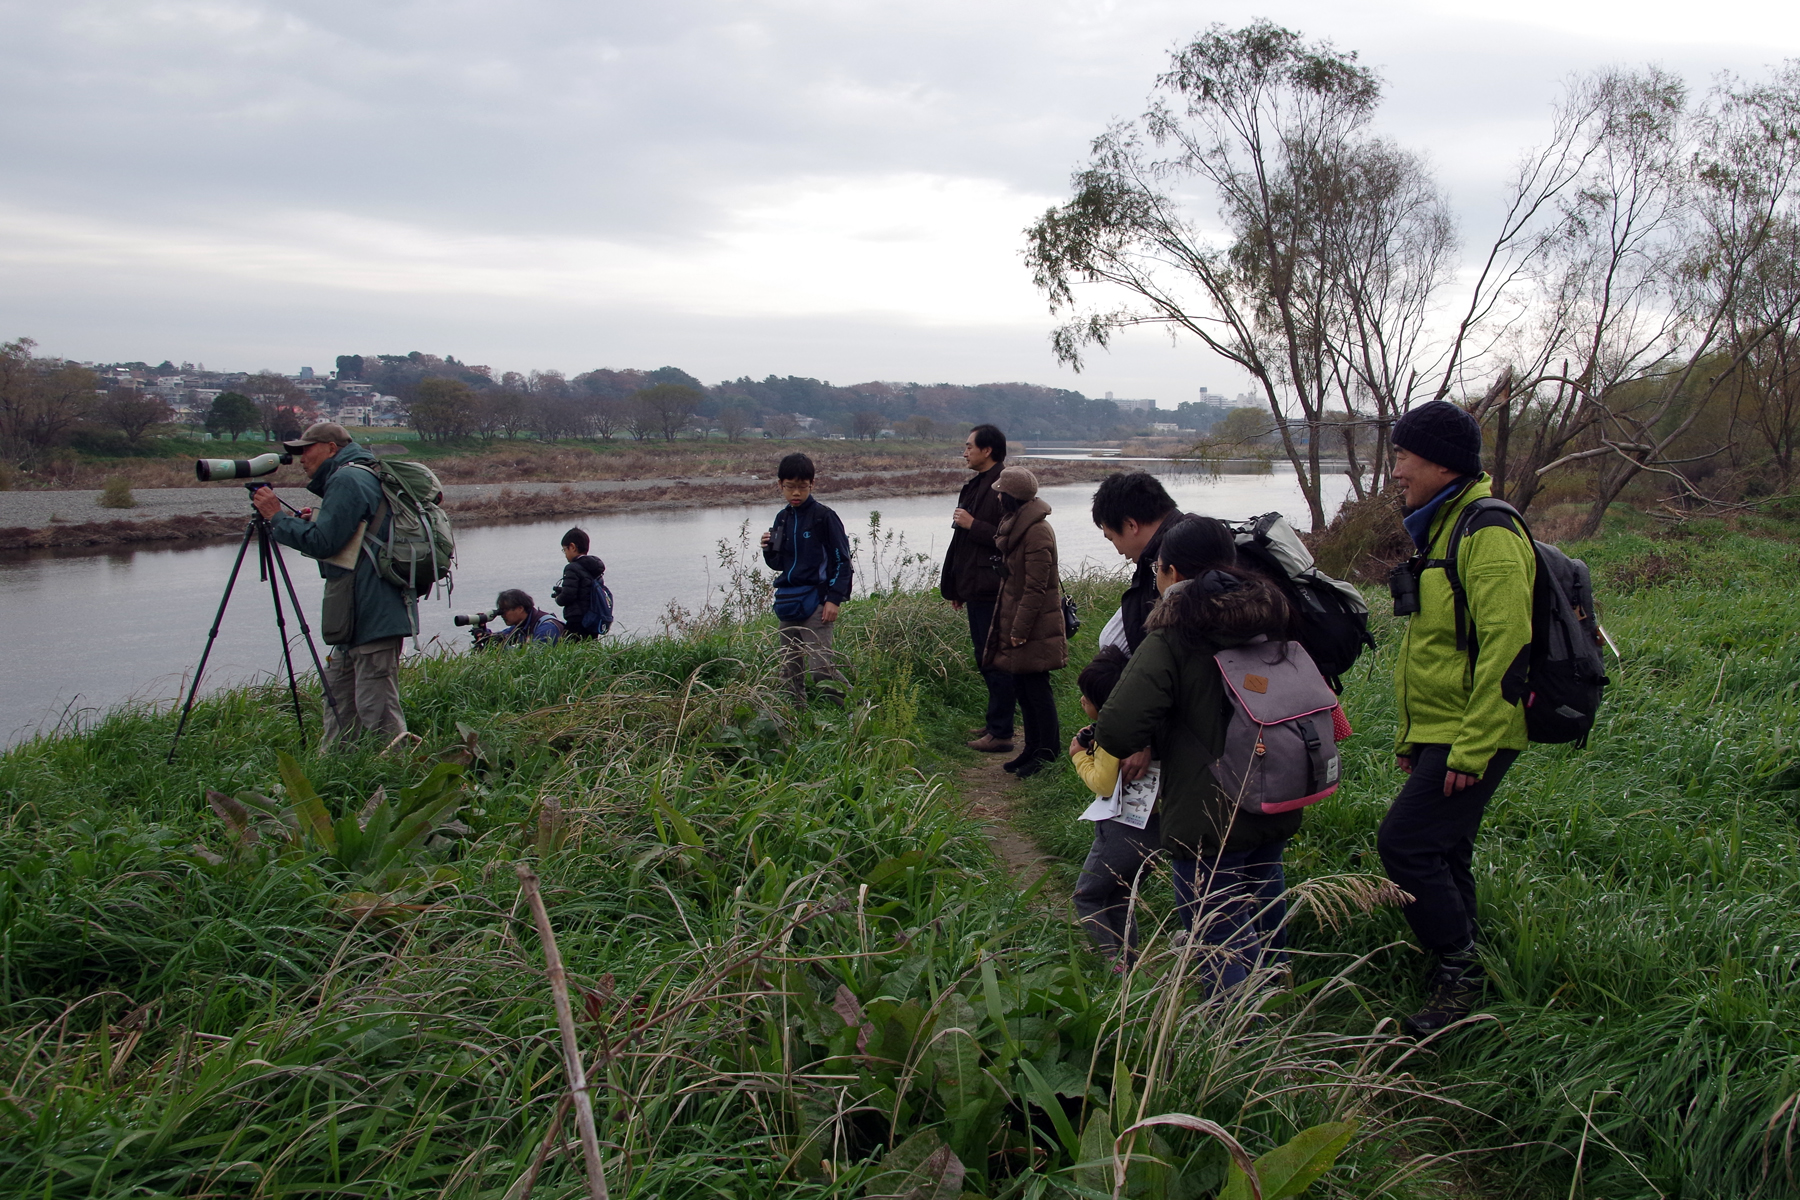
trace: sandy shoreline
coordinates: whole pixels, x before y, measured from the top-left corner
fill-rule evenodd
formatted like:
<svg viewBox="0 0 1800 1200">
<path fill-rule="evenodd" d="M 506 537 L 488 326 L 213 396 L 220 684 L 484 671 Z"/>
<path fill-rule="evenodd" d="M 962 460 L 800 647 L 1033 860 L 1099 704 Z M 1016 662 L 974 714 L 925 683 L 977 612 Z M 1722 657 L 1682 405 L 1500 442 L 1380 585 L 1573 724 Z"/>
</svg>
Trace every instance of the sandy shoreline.
<svg viewBox="0 0 1800 1200">
<path fill-rule="evenodd" d="M 98 491 L 49 490 L 0 492 L 0 552 L 111 547 L 211 541 L 241 536 L 250 509 L 243 485 L 234 483 L 175 488 L 139 488 L 133 493 L 138 507 L 121 510 L 100 507 Z M 775 500 L 775 482 L 752 474 L 558 482 L 445 484 L 445 504 L 458 523 L 473 526 L 620 511 L 722 506 Z M 918 469 L 845 474 L 820 480 L 821 498 L 859 499 L 941 492 L 951 502 L 967 475 L 965 470 Z M 1035 461 L 1030 465 L 1046 486 L 1101 478 L 1119 467 L 1101 460 L 1093 462 Z M 281 497 L 298 508 L 317 503 L 303 487 L 280 487 Z"/>
</svg>

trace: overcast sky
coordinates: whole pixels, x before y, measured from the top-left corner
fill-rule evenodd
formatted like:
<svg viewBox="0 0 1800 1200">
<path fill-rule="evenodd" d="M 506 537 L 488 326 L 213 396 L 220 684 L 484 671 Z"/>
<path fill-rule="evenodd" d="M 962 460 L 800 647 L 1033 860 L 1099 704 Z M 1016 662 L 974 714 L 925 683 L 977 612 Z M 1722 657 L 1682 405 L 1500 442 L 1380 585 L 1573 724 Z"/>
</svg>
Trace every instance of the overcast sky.
<svg viewBox="0 0 1800 1200">
<path fill-rule="evenodd" d="M 584 0 L 315 0 L 0 0 L 0 339 L 33 336 L 44 353 L 80 359 L 200 361 L 216 369 L 329 369 L 335 354 L 428 351 L 505 369 L 679 366 L 710 382 L 740 374 L 962 382 L 1023 380 L 1174 402 L 1244 384 L 1202 353 L 1146 332 L 1073 374 L 1048 353 L 1049 316 L 1021 263 L 1022 228 L 1062 195 L 1091 138 L 1114 119 L 1136 116 L 1168 53 L 1208 25 L 1267 17 L 1357 53 L 1387 81 L 1378 128 L 1431 158 L 1471 243 L 1483 239 L 1510 166 L 1538 138 L 1563 78 L 1600 65 L 1658 62 L 1703 87 L 1721 68 L 1753 75 L 1800 50 L 1800 9 L 1770 1 L 1512 0 L 1491 6 L 1427 0 L 1190 4 L 1056 0 L 666 0 L 653 4 Z"/>
</svg>

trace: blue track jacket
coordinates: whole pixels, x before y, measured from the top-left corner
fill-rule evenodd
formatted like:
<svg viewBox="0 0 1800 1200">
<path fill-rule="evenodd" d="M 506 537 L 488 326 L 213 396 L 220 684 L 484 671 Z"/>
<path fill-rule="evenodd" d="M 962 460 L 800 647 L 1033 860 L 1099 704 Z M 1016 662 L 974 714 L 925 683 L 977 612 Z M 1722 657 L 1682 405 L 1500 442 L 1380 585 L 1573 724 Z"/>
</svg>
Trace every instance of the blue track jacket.
<svg viewBox="0 0 1800 1200">
<path fill-rule="evenodd" d="M 849 597 L 852 587 L 852 565 L 849 544 L 842 522 L 834 511 L 810 496 L 800 507 L 784 506 L 773 520 L 771 545 L 763 550 L 764 562 L 777 573 L 773 583 L 777 588 L 802 585 L 814 586 L 821 591 L 821 601 L 842 605 Z"/>
</svg>

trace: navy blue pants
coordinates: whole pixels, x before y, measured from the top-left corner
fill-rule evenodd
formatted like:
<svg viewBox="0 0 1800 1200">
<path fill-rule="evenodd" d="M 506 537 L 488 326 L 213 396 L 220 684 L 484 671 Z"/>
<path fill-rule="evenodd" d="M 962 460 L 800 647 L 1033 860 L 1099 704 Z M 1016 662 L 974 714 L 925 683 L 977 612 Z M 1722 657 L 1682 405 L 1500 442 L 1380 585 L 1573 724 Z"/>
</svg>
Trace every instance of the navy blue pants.
<svg viewBox="0 0 1800 1200">
<path fill-rule="evenodd" d="M 1282 860 L 1286 838 L 1246 851 L 1224 852 L 1195 859 L 1178 859 L 1173 862 L 1174 889 L 1182 921 L 1197 942 L 1196 966 L 1209 996 L 1242 984 L 1252 970 L 1283 965 L 1287 960 L 1285 880 Z"/>
<path fill-rule="evenodd" d="M 1473 847 L 1487 804 L 1519 752 L 1513 749 L 1495 752 L 1479 782 L 1447 797 L 1442 793 L 1450 747 L 1445 744 L 1419 744 L 1414 747 L 1412 772 L 1381 823 L 1376 844 L 1388 878 L 1415 899 L 1402 911 L 1423 948 L 1441 956 L 1465 953 L 1476 941 L 1476 893 L 1472 870 Z"/>
<path fill-rule="evenodd" d="M 1012 740 L 1014 733 L 1014 712 L 1016 704 L 1014 676 L 1004 671 L 980 668 L 997 601 L 993 600 L 979 601 L 965 601 L 977 666 L 981 671 L 988 690 L 988 700 L 985 722 L 985 732 L 999 740 Z"/>
</svg>

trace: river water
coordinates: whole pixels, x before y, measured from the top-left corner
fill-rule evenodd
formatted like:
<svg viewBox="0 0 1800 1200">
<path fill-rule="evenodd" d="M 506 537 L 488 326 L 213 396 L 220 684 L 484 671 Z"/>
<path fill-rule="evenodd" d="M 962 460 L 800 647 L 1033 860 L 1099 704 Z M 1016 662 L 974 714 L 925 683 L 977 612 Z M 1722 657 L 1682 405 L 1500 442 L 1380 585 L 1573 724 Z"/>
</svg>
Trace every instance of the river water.
<svg viewBox="0 0 1800 1200">
<path fill-rule="evenodd" d="M 231 544 L 181 549 L 150 549 L 101 554 L 45 553 L 0 560 L 0 743 L 12 745 L 47 729 L 89 722 L 101 710 L 127 702 L 167 704 L 180 699 L 204 645 L 238 547 Z M 753 537 L 767 527 L 780 502 L 772 484 L 769 504 L 586 517 L 580 523 L 590 534 L 616 599 L 615 635 L 658 633 L 671 599 L 696 609 L 724 577 L 716 559 L 719 541 L 736 542 L 747 520 Z M 498 590 L 518 586 L 554 612 L 549 593 L 564 566 L 558 543 L 569 519 L 461 530 L 453 604 L 435 596 L 421 605 L 422 642 L 427 649 L 467 646 L 468 631 L 454 627 L 451 614 L 491 608 Z M 253 546 L 227 608 L 206 674 L 206 690 L 267 677 L 284 669 L 268 587 L 257 580 Z M 1234 519 L 1280 510 L 1305 529 L 1305 507 L 1291 471 L 1278 466 L 1271 475 L 1165 475 L 1164 483 L 1183 510 Z M 950 535 L 954 496 L 911 496 L 833 503 L 852 536 L 868 540 L 869 513 L 879 511 L 882 529 L 903 537 L 907 551 L 941 557 Z M 1045 488 L 1064 572 L 1124 566 L 1087 517 L 1093 483 Z M 285 557 L 309 623 L 316 625 L 321 587 L 315 564 L 288 550 Z M 1334 511 L 1349 488 L 1345 475 L 1325 476 L 1327 511 Z M 311 670 L 304 648 L 295 642 L 296 670 Z M 288 633 L 299 632 L 290 612 Z"/>
</svg>

